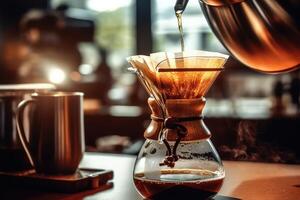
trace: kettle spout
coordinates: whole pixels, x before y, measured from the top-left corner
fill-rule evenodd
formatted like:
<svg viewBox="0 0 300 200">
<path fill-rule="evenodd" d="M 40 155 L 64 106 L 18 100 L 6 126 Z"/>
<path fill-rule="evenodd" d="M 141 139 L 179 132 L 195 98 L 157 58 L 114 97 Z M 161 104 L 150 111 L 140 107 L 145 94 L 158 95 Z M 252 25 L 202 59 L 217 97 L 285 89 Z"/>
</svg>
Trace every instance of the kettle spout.
<svg viewBox="0 0 300 200">
<path fill-rule="evenodd" d="M 183 13 L 187 5 L 189 0 L 177 0 L 175 5 L 174 8 L 175 12 L 178 13 Z"/>
</svg>

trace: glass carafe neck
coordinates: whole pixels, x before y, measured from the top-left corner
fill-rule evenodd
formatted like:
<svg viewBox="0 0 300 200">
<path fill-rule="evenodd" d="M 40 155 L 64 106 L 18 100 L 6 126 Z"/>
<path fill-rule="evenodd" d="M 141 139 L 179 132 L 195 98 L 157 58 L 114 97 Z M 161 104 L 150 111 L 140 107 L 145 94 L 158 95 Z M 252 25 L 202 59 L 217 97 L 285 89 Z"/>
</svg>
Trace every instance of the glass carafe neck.
<svg viewBox="0 0 300 200">
<path fill-rule="evenodd" d="M 185 141 L 202 140 L 210 137 L 210 133 L 204 123 L 202 119 L 202 112 L 206 102 L 205 98 L 191 99 L 170 99 L 166 100 L 165 104 L 166 108 L 166 117 L 163 117 L 158 105 L 153 98 L 149 98 L 148 101 L 149 106 L 152 112 L 151 117 L 152 121 L 146 130 L 144 134 L 145 138 L 154 140 L 158 140 L 159 136 L 163 130 L 165 132 L 165 136 L 168 141 L 175 141 L 178 137 L 178 131 L 180 128 L 186 130 L 186 135 L 180 141 Z"/>
</svg>

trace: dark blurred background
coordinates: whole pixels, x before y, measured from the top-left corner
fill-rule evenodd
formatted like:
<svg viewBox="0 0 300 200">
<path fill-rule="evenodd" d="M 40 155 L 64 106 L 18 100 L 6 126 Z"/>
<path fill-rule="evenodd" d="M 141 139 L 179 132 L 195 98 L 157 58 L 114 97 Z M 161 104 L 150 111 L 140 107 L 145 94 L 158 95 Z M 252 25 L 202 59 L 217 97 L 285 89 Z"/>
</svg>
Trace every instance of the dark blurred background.
<svg viewBox="0 0 300 200">
<path fill-rule="evenodd" d="M 85 93 L 85 132 L 87 151 L 93 151 L 136 154 L 143 142 L 143 132 L 149 121 L 149 110 L 146 103 L 147 95 L 135 76 L 128 71 L 127 56 L 162 51 L 180 51 L 180 45 L 176 19 L 173 9 L 175 0 L 108 0 L 9 0 L 0 3 L 0 84 L 47 82 L 55 84 L 59 90 L 74 91 L 81 91 Z M 205 110 L 205 121 L 212 133 L 212 139 L 223 159 L 291 163 L 300 163 L 300 125 L 299 104 L 300 82 L 299 70 L 279 75 L 266 75 L 250 70 L 231 57 L 225 67 L 225 71 L 220 75 L 207 96 L 208 101 Z M 183 21 L 186 49 L 199 49 L 227 53 L 212 33 L 200 9 L 198 1 L 191 1 L 184 14 Z"/>
</svg>

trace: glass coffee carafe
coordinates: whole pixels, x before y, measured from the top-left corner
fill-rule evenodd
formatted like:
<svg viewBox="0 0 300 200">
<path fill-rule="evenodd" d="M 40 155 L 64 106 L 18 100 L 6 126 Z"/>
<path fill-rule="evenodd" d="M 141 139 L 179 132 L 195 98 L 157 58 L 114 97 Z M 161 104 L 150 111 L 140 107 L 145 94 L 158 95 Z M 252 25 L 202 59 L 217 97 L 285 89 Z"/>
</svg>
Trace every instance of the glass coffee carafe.
<svg viewBox="0 0 300 200">
<path fill-rule="evenodd" d="M 152 121 L 144 133 L 146 140 L 136 160 L 133 177 L 135 185 L 138 191 L 144 198 L 153 199 L 175 199 L 185 194 L 190 199 L 204 199 L 212 197 L 219 191 L 222 185 L 225 174 L 223 166 L 218 154 L 210 140 L 210 132 L 205 125 L 203 121 L 202 111 L 205 105 L 205 100 L 204 96 L 218 75 L 223 69 L 224 64 L 229 57 L 223 54 L 203 51 L 190 51 L 192 52 L 168 53 L 164 52 L 154 53 L 149 56 L 145 56 L 141 55 L 129 57 L 128 61 L 133 68 L 129 68 L 134 71 L 150 95 L 148 102 L 150 108 L 152 112 L 151 117 Z"/>
</svg>

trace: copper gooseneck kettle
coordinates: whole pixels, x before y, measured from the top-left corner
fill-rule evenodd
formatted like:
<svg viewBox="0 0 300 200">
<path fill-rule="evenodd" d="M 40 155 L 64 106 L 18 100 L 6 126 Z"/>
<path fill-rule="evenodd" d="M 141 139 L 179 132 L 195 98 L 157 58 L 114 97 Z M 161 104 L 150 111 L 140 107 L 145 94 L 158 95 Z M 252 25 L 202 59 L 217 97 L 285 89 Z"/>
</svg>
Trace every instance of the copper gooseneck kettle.
<svg viewBox="0 0 300 200">
<path fill-rule="evenodd" d="M 200 5 L 207 20 L 214 33 L 224 46 L 233 56 L 246 65 L 256 70 L 269 73 L 276 73 L 288 71 L 295 69 L 300 65 L 300 0 L 199 0 Z M 177 0 L 175 7 L 175 11 L 184 10 L 189 0 Z"/>
</svg>

